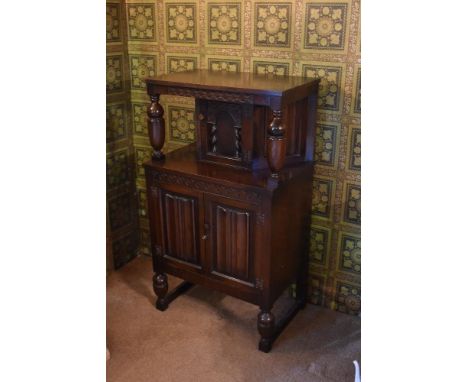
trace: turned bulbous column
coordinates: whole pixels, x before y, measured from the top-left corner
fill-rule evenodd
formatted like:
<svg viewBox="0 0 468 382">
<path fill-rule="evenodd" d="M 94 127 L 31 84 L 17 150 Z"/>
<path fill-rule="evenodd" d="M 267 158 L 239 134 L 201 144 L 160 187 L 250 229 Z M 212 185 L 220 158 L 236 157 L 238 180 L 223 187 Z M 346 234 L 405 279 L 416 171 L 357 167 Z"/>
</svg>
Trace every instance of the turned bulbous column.
<svg viewBox="0 0 468 382">
<path fill-rule="evenodd" d="M 152 158 L 156 160 L 160 160 L 164 158 L 163 152 L 161 151 L 165 141 L 165 122 L 163 117 L 164 113 L 163 108 L 159 102 L 160 94 L 150 96 L 151 100 L 151 104 L 147 107 L 148 123 L 148 131 L 150 142 L 153 148 Z"/>
<path fill-rule="evenodd" d="M 271 178 L 278 178 L 280 170 L 283 168 L 285 160 L 286 154 L 286 148 L 285 129 L 282 123 L 282 112 L 279 110 L 273 110 L 273 119 L 268 128 L 267 153 L 267 158 L 271 173 Z"/>
</svg>

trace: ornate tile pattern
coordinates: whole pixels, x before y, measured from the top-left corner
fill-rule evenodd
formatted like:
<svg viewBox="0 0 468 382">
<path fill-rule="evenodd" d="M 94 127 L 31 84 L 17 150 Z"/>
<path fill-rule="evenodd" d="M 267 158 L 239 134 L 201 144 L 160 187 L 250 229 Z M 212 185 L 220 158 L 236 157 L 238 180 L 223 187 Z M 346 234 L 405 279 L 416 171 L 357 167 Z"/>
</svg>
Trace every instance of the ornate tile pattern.
<svg viewBox="0 0 468 382">
<path fill-rule="evenodd" d="M 108 208 L 111 230 L 111 231 L 115 231 L 131 223 L 132 216 L 131 211 L 132 208 L 130 194 L 127 193 L 122 195 L 116 196 L 108 199 Z"/>
<path fill-rule="evenodd" d="M 360 185 L 352 184 L 348 183 L 346 186 L 346 191 L 344 209 L 344 221 L 348 222 L 353 224 L 360 225 L 361 211 L 361 189 Z"/>
<path fill-rule="evenodd" d="M 123 78 L 122 69 L 123 59 L 123 55 L 108 55 L 106 59 L 106 89 L 107 93 L 112 93 L 121 92 L 123 89 Z"/>
<path fill-rule="evenodd" d="M 117 104 L 111 104 L 107 105 L 106 110 L 106 143 L 111 143 L 123 139 L 127 138 L 126 124 L 126 120 L 125 103 L 119 103 Z"/>
<path fill-rule="evenodd" d="M 242 64 L 241 60 L 237 59 L 223 58 L 213 58 L 209 57 L 207 63 L 207 68 L 210 70 L 217 71 L 236 72 L 240 72 L 241 70 Z"/>
<path fill-rule="evenodd" d="M 156 37 L 155 8 L 155 4 L 145 3 L 140 3 L 136 4 L 127 4 L 128 26 L 128 39 L 131 40 L 138 41 L 143 40 L 154 41 Z"/>
<path fill-rule="evenodd" d="M 132 169 L 133 163 L 133 155 L 129 155 L 133 142 L 129 129 L 128 108 L 130 96 L 130 80 L 128 66 L 128 40 L 125 2 L 114 1 L 106 3 L 106 128 L 106 179 L 107 191 L 106 216 L 108 223 L 113 260 L 108 265 L 108 269 L 119 267 L 124 264 L 136 255 L 138 231 L 138 226 L 136 218 L 136 204 L 135 183 Z"/>
<path fill-rule="evenodd" d="M 122 185 L 130 181 L 128 152 L 125 148 L 124 150 L 120 150 L 110 154 L 108 154 L 106 163 L 107 165 L 106 169 L 107 173 L 107 188 L 108 190 Z"/>
<path fill-rule="evenodd" d="M 167 43 L 188 44 L 197 43 L 197 8 L 196 3 L 166 3 L 166 37 Z"/>
<path fill-rule="evenodd" d="M 241 7 L 241 2 L 227 2 L 225 3 L 208 3 L 207 9 L 208 13 L 207 21 L 209 22 L 207 37 L 208 37 L 208 44 L 219 45 L 241 45 L 242 20 Z"/>
<path fill-rule="evenodd" d="M 194 109 L 184 107 L 169 105 L 168 108 L 168 118 L 170 129 L 171 139 L 182 142 L 189 143 L 193 142 L 195 138 L 195 128 L 194 113 Z"/>
<path fill-rule="evenodd" d="M 340 269 L 345 271 L 354 273 L 359 274 L 361 273 L 361 241 L 359 236 L 348 234 L 342 234 L 340 244 Z"/>
<path fill-rule="evenodd" d="M 312 208 L 312 214 L 318 216 L 328 218 L 330 217 L 331 204 L 332 194 L 332 180 L 327 180 L 315 178 L 313 182 Z"/>
<path fill-rule="evenodd" d="M 291 12 L 292 14 L 292 3 L 273 3 L 255 2 L 254 5 L 254 46 L 261 47 L 284 47 L 288 48 L 291 47 L 292 21 Z"/>
<path fill-rule="evenodd" d="M 280 76 L 289 75 L 290 73 L 290 63 L 281 63 L 269 61 L 253 60 L 253 72 L 259 74 L 272 74 Z"/>
<path fill-rule="evenodd" d="M 345 45 L 346 18 L 347 14 L 347 3 L 314 3 L 306 4 L 304 31 L 304 49 L 312 49 L 343 50 Z"/>
<path fill-rule="evenodd" d="M 334 166 L 335 162 L 336 144 L 337 128 L 338 127 L 330 124 L 317 123 L 316 130 L 316 138 L 314 154 L 314 160 L 316 164 L 321 165 L 330 166 Z"/>
<path fill-rule="evenodd" d="M 193 70 L 198 68 L 198 57 L 172 56 L 166 56 L 167 64 L 167 73 L 176 72 L 180 72 L 189 70 Z"/>
<path fill-rule="evenodd" d="M 336 301 L 344 292 L 339 293 L 337 282 L 359 288 L 360 273 L 356 273 L 354 259 L 351 266 L 342 248 L 343 236 L 359 239 L 360 209 L 360 66 L 360 0 L 278 0 L 271 2 L 264 0 L 157 0 L 132 0 L 120 9 L 119 42 L 108 40 L 107 57 L 117 57 L 117 62 L 111 60 L 107 94 L 108 106 L 131 101 L 132 138 L 129 134 L 129 125 L 125 126 L 126 136 L 121 138 L 122 126 L 116 123 L 107 134 L 111 142 L 106 147 L 112 157 L 108 182 L 113 185 L 108 192 L 109 198 L 129 191 L 131 185 L 136 186 L 132 194 L 133 221 L 138 223 L 138 230 L 134 227 L 134 241 L 139 240 L 139 253 L 149 253 L 148 220 L 144 215 L 143 196 L 137 192 L 146 188 L 142 163 L 150 158 L 151 152 L 146 129 L 146 108 L 148 100 L 138 69 L 139 63 L 133 68 L 128 56 L 153 56 L 155 65 L 143 65 L 143 70 L 153 69 L 155 74 L 201 68 L 225 71 L 245 71 L 315 77 L 321 78 L 315 159 L 317 175 L 313 192 L 312 225 L 309 268 L 310 302 L 347 312 L 346 304 Z M 169 152 L 186 144 L 191 138 L 183 133 L 186 128 L 184 124 L 177 126 L 180 116 L 174 116 L 172 128 L 169 106 L 195 110 L 193 99 L 173 96 L 162 96 L 161 102 L 165 110 L 166 126 L 166 143 L 163 150 Z M 118 152 L 126 152 L 127 173 L 122 171 Z M 126 235 L 127 225 L 117 231 L 116 241 Z M 117 24 L 108 20 L 107 34 L 111 31 Z M 121 117 L 115 113 L 116 122 Z M 320 232 L 328 237 L 321 237 Z"/>
<path fill-rule="evenodd" d="M 152 148 L 148 147 L 135 147 L 135 154 L 136 174 L 137 178 L 143 178 L 144 180 L 145 175 L 143 165 L 144 161 L 145 162 L 151 158 Z"/>
<path fill-rule="evenodd" d="M 310 233 L 310 242 L 309 261 L 322 265 L 325 265 L 326 263 L 329 247 L 330 231 L 323 227 L 316 226 L 312 226 Z"/>
<path fill-rule="evenodd" d="M 139 238 L 140 242 L 140 247 L 142 252 L 149 255 L 151 254 L 150 249 L 151 246 L 150 241 L 150 233 L 148 229 L 142 227 L 141 226 L 139 230 L 140 236 Z"/>
<path fill-rule="evenodd" d="M 323 306 L 324 298 L 323 292 L 324 286 L 324 281 L 323 277 L 312 274 L 310 275 L 309 276 L 308 284 L 309 290 L 309 300 L 312 304 L 321 306 L 322 304 Z"/>
<path fill-rule="evenodd" d="M 133 130 L 135 135 L 142 136 L 146 138 L 148 137 L 147 122 L 147 107 L 150 103 L 132 102 L 132 112 Z"/>
<path fill-rule="evenodd" d="M 360 114 L 361 112 L 361 69 L 359 66 L 357 73 L 357 77 L 355 87 L 355 101 L 354 112 Z"/>
<path fill-rule="evenodd" d="M 318 104 L 318 109 L 334 111 L 340 111 L 340 89 L 342 77 L 342 67 L 314 65 L 303 64 L 302 71 L 303 76 L 314 78 L 320 78 Z"/>
<path fill-rule="evenodd" d="M 147 197 L 146 190 L 144 189 L 138 189 L 138 198 L 139 212 L 139 216 L 144 218 L 147 217 Z"/>
<path fill-rule="evenodd" d="M 361 128 L 352 128 L 351 131 L 350 147 L 350 151 L 349 158 L 350 158 L 349 165 L 350 170 L 360 171 L 361 167 Z"/>
<path fill-rule="evenodd" d="M 120 4 L 114 3 L 106 3 L 106 42 L 121 42 L 120 21 Z"/>
<path fill-rule="evenodd" d="M 341 312 L 350 314 L 355 315 L 359 314 L 361 305 L 361 292 L 360 287 L 343 282 L 338 281 L 336 286 L 336 290 L 335 301 L 337 310 Z"/>
<path fill-rule="evenodd" d="M 156 74 L 156 57 L 148 55 L 130 55 L 129 58 L 130 63 L 131 79 L 131 85 L 132 89 L 139 90 L 146 90 L 146 86 L 145 79 L 148 77 L 154 77 Z"/>
<path fill-rule="evenodd" d="M 131 232 L 131 233 L 116 239 L 112 241 L 112 251 L 114 259 L 114 265 L 115 269 L 119 269 L 119 268 L 127 263 L 136 256 L 137 242 L 135 233 Z"/>
</svg>

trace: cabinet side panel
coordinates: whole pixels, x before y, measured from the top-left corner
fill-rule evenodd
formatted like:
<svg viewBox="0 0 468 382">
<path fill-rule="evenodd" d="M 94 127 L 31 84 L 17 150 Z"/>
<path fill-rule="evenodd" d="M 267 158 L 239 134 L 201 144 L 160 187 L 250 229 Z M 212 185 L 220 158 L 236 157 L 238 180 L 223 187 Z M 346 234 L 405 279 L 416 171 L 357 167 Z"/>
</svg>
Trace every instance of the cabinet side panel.
<svg viewBox="0 0 468 382">
<path fill-rule="evenodd" d="M 273 203 L 271 246 L 272 250 L 271 269 L 271 275 L 272 295 L 275 300 L 290 284 L 299 281 L 302 267 L 307 267 L 308 262 L 307 259 L 308 255 L 307 246 L 309 236 L 308 231 L 309 227 L 312 189 L 312 174 L 313 170 L 312 163 L 305 167 L 303 172 L 289 181 L 284 183 L 275 193 Z"/>
<path fill-rule="evenodd" d="M 298 156 L 303 158 L 305 151 L 305 142 L 307 130 L 307 121 L 308 117 L 307 112 L 307 98 L 303 99 L 291 104 L 286 108 L 284 118 L 287 127 L 286 131 L 287 147 L 287 156 L 297 157 Z"/>
</svg>

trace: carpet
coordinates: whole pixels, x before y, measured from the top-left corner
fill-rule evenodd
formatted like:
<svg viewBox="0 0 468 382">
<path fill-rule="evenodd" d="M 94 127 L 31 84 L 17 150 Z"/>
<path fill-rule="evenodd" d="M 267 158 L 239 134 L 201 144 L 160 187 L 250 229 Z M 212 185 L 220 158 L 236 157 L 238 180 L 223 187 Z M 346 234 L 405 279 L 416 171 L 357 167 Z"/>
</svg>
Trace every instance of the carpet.
<svg viewBox="0 0 468 382">
<path fill-rule="evenodd" d="M 152 275 L 151 258 L 140 256 L 121 269 L 110 274 L 107 281 L 107 343 L 111 356 L 107 363 L 107 382 L 183 382 L 187 381 L 220 382 L 268 381 L 281 382 L 311 381 L 318 382 L 354 382 L 353 360 L 360 360 L 360 318 L 355 317 L 308 304 L 293 320 L 274 343 L 272 351 L 267 354 L 257 351 L 259 337 L 256 327 L 258 307 L 226 295 L 197 286 L 175 300 L 164 313 L 154 309 L 155 297 L 152 288 Z M 281 310 L 289 301 L 285 294 L 276 305 L 274 311 Z M 181 280 L 169 277 L 170 289 Z"/>
</svg>

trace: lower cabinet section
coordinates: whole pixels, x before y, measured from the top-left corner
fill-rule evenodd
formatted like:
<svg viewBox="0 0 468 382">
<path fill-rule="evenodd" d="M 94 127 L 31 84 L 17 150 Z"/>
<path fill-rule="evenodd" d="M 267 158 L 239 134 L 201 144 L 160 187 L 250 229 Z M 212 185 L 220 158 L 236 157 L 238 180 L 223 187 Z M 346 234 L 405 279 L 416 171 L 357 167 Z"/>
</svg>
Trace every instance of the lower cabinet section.
<svg viewBox="0 0 468 382">
<path fill-rule="evenodd" d="M 255 236 L 261 234 L 254 224 L 258 207 L 245 202 L 183 188 L 175 185 L 166 185 L 158 187 L 154 186 L 149 206 L 152 221 L 157 222 L 152 229 L 159 232 L 157 245 L 161 248 L 162 254 L 166 261 L 173 261 L 186 270 L 197 270 L 211 277 L 224 279 L 227 284 L 237 283 L 254 288 L 256 275 L 255 252 L 255 243 L 262 241 Z"/>
</svg>

